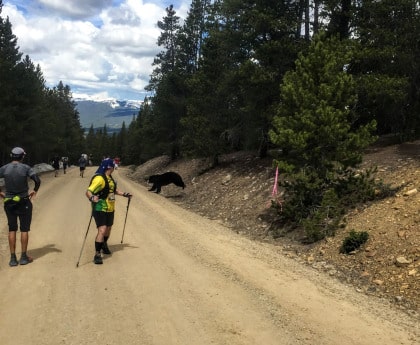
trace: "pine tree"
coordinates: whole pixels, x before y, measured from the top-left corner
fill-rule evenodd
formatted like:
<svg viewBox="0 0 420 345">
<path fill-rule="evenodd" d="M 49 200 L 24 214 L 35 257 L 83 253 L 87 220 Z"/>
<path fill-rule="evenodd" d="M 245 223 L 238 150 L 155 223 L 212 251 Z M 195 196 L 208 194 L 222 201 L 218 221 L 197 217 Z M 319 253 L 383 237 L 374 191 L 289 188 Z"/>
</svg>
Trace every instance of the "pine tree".
<svg viewBox="0 0 420 345">
<path fill-rule="evenodd" d="M 184 150 L 188 155 L 204 157 L 211 157 L 215 166 L 218 162 L 218 158 L 220 154 L 237 149 L 240 126 L 239 112 L 235 74 L 242 59 L 238 46 L 240 37 L 234 29 L 235 21 L 220 11 L 219 3 L 215 3 L 212 9 L 210 18 L 207 23 L 208 34 L 203 42 L 201 50 L 202 54 L 198 70 L 189 81 L 190 93 L 187 100 L 187 113 L 181 120 L 184 131 L 182 141 Z"/>
<path fill-rule="evenodd" d="M 69 157 L 73 161 L 79 158 L 80 154 L 84 148 L 83 128 L 81 128 L 79 114 L 76 108 L 76 104 L 73 100 L 71 90 L 69 86 L 60 81 L 58 84 L 47 92 L 46 105 L 49 114 L 44 126 L 50 130 L 48 138 L 50 154 L 53 153 Z"/>
<path fill-rule="evenodd" d="M 175 70 L 176 57 L 177 51 L 177 35 L 181 27 L 179 23 L 180 18 L 176 16 L 176 12 L 173 8 L 173 4 L 166 8 L 166 16 L 160 21 L 158 21 L 157 25 L 161 32 L 156 44 L 164 49 L 154 58 L 153 66 L 155 66 L 150 79 L 149 84 L 145 89 L 149 91 L 157 90 L 164 77 Z"/>
<path fill-rule="evenodd" d="M 158 27 L 162 30 L 157 43 L 165 49 L 160 52 L 154 60 L 154 69 L 149 84 L 145 89 L 149 91 L 154 91 L 154 95 L 151 99 L 153 106 L 152 108 L 154 116 L 155 132 L 158 136 L 162 150 L 161 154 L 168 154 L 174 159 L 180 155 L 179 143 L 180 137 L 180 128 L 179 124 L 180 118 L 185 110 L 184 93 L 184 84 L 183 77 L 177 66 L 178 52 L 178 45 L 177 36 L 180 30 L 179 19 L 171 4 L 166 10 L 166 15 L 163 20 L 158 22 Z"/>
<path fill-rule="evenodd" d="M 22 55 L 17 44 L 17 38 L 12 31 L 12 26 L 8 18 L 4 19 L 1 15 L 0 18 L 0 103 L 0 131 L 1 162 L 7 162 L 8 160 L 9 153 L 14 140 L 16 120 L 15 121 L 16 112 L 15 105 L 17 96 L 16 91 L 16 84 L 18 81 L 15 75 L 16 68 L 21 60 Z M 3 5 L 2 0 L 0 0 L 0 16 L 1 14 Z"/>
<path fill-rule="evenodd" d="M 163 150 L 160 140 L 161 133 L 159 131 L 159 126 L 156 124 L 157 120 L 153 111 L 153 104 L 150 98 L 146 97 L 143 102 L 137 117 L 130 124 L 128 129 L 126 157 L 125 160 L 132 164 L 139 164 L 144 162 L 149 159 L 162 154 Z"/>
<path fill-rule="evenodd" d="M 184 23 L 177 36 L 178 45 L 179 47 L 177 63 L 179 69 L 183 71 L 187 77 L 198 70 L 199 62 L 202 57 L 202 46 L 206 35 L 208 34 L 206 26 L 206 22 L 211 8 L 211 0 L 193 0 Z"/>
<path fill-rule="evenodd" d="M 284 151 L 277 161 L 280 171 L 286 174 L 284 186 L 287 192 L 288 204 L 285 208 L 284 216 L 299 222 L 311 215 L 313 211 L 325 203 L 324 196 L 336 201 L 335 194 L 329 190 L 339 181 L 345 180 L 347 172 L 361 163 L 363 150 L 376 139 L 372 134 L 375 129 L 375 121 L 363 126 L 357 125 L 357 115 L 354 110 L 357 101 L 356 84 L 353 78 L 346 69 L 353 53 L 351 45 L 334 38 L 326 39 L 323 33 L 312 42 L 307 55 L 301 54 L 296 62 L 296 69 L 286 73 L 281 88 L 281 101 L 273 121 L 274 130 L 270 132 L 271 140 Z M 319 213 L 315 212 L 314 218 L 319 217 Z"/>
<path fill-rule="evenodd" d="M 242 141 L 245 149 L 258 149 L 260 158 L 266 156 L 269 144 L 268 133 L 271 126 L 273 107 L 279 100 L 278 86 L 286 72 L 291 69 L 299 51 L 307 46 L 307 40 L 300 35 L 295 35 L 295 31 L 299 24 L 296 15 L 299 6 L 303 6 L 303 3 L 262 0 L 257 1 L 247 0 L 239 2 L 229 0 L 224 2 L 229 5 L 229 9 L 236 18 L 235 21 L 241 37 L 240 49 L 247 51 L 246 61 L 240 64 L 237 79 L 237 86 L 238 97 L 241 101 L 242 137 Z"/>
<path fill-rule="evenodd" d="M 412 0 L 386 0 L 382 1 L 364 0 L 357 8 L 357 17 L 355 34 L 360 45 L 357 57 L 351 67 L 351 72 L 359 78 L 360 96 L 359 113 L 364 116 L 365 121 L 375 118 L 378 122 L 378 134 L 387 134 L 392 133 L 399 136 L 401 140 L 412 139 L 420 135 L 420 123 L 418 115 L 419 105 L 420 85 L 419 58 L 420 46 L 418 38 L 420 34 L 420 10 L 418 1 Z"/>
<path fill-rule="evenodd" d="M 324 6 L 323 11 L 328 19 L 327 29 L 330 35 L 338 35 L 340 39 L 347 39 L 350 37 L 354 23 L 355 17 L 354 13 L 355 11 L 354 5 L 352 4 L 352 0 L 323 0 Z"/>
<path fill-rule="evenodd" d="M 312 42 L 308 55 L 301 54 L 296 62 L 296 70 L 287 72 L 281 87 L 281 102 L 274 120 L 275 130 L 270 133 L 273 141 L 286 152 L 285 159 L 281 159 L 281 166 L 288 172 L 298 172 L 304 167 L 309 167 L 318 172 L 317 175 L 324 179 L 339 165 L 339 169 L 353 167 L 361 162 L 361 152 L 372 140 L 370 132 L 374 123 L 356 128 L 354 126 L 357 120 L 354 108 L 357 100 L 356 85 L 351 75 L 345 69 L 351 58 L 351 46 L 341 42 L 334 38 L 326 39 L 321 35 Z"/>
</svg>

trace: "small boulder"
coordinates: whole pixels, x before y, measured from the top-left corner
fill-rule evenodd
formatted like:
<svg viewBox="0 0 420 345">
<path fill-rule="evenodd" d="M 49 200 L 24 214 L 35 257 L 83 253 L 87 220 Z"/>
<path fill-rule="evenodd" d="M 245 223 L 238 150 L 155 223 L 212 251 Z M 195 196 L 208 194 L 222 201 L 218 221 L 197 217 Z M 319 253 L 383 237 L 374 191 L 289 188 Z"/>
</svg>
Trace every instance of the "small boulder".
<svg viewBox="0 0 420 345">
<path fill-rule="evenodd" d="M 408 266 L 411 262 L 404 257 L 402 256 L 400 256 L 396 258 L 395 265 L 399 267 L 404 267 Z"/>
</svg>

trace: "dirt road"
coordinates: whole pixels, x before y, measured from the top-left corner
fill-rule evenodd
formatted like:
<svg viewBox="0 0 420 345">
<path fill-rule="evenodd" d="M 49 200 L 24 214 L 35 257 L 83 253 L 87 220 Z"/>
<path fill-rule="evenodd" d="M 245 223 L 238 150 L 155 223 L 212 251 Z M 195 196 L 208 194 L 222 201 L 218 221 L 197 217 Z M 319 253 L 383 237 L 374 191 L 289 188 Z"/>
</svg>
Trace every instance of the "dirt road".
<svg viewBox="0 0 420 345">
<path fill-rule="evenodd" d="M 250 241 L 211 221 L 184 210 L 162 196 L 147 192 L 145 188 L 127 179 L 121 169 L 114 172 L 119 188 L 134 194 L 128 213 L 123 244 L 120 244 L 128 199 L 118 198 L 114 228 L 109 242 L 112 255 L 105 257 L 103 265 L 93 265 L 95 227 L 92 221 L 78 269 L 76 266 L 85 236 L 90 216 L 89 204 L 83 193 L 94 170 L 91 166 L 82 180 L 77 168 L 70 168 L 67 174 L 54 178 L 52 174 L 42 175 L 41 189 L 34 202 L 34 213 L 28 253 L 36 260 L 27 266 L 8 267 L 7 227 L 4 212 L 0 212 L 0 344 L 5 345 L 109 344 L 178 345 L 260 345 L 295 345 L 299 344 L 324 345 L 377 345 L 416 344 L 418 334 L 418 322 L 394 311 L 386 304 L 366 297 L 343 285 L 282 256 L 276 247 Z"/>
</svg>

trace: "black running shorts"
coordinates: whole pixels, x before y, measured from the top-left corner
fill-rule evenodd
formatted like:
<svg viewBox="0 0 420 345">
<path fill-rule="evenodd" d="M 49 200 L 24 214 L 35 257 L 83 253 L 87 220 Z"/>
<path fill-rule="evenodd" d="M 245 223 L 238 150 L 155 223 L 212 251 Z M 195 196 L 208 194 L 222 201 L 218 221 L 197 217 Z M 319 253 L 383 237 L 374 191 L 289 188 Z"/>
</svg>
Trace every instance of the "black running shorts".
<svg viewBox="0 0 420 345">
<path fill-rule="evenodd" d="M 30 230 L 32 215 L 32 204 L 28 197 L 20 200 L 19 202 L 11 201 L 13 200 L 8 201 L 4 204 L 4 208 L 7 216 L 8 222 L 9 231 L 18 231 L 18 218 L 20 225 L 20 232 L 29 232 Z"/>
<path fill-rule="evenodd" d="M 114 221 L 114 212 L 113 212 L 93 211 L 93 215 L 97 227 L 104 226 L 112 226 Z"/>
</svg>

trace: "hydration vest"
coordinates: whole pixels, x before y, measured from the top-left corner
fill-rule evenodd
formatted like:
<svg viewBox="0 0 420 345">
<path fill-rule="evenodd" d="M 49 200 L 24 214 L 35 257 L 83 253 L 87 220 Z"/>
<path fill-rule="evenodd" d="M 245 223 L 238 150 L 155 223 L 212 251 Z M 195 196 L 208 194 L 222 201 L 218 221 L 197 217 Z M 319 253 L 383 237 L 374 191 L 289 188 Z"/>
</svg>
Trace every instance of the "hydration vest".
<svg viewBox="0 0 420 345">
<path fill-rule="evenodd" d="M 102 179 L 103 177 L 105 183 L 105 187 L 96 194 L 94 195 L 98 196 L 99 199 L 106 199 L 110 191 L 109 182 L 107 176 L 104 174 L 95 174 L 94 176 L 93 174 L 89 184 L 90 186 L 93 180 L 96 176 L 102 176 Z M 117 184 L 111 175 L 108 177 L 110 177 L 114 184 L 114 192 L 115 192 L 117 188 Z"/>
</svg>

